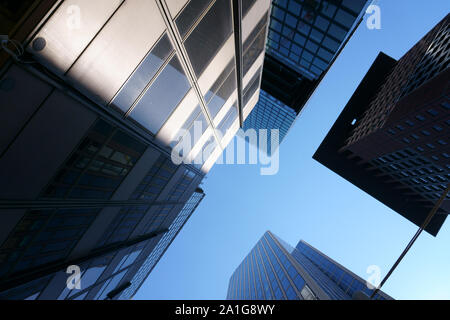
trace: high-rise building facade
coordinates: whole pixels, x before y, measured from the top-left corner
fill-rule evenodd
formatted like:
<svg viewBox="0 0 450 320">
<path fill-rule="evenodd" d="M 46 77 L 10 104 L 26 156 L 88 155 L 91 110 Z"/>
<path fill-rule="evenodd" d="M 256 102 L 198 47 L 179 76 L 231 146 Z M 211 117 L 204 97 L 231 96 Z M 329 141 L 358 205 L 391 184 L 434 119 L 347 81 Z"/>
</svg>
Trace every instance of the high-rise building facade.
<svg viewBox="0 0 450 320">
<path fill-rule="evenodd" d="M 381 53 L 376 60 L 314 156 L 315 159 L 376 198 L 417 225 L 421 225 L 434 205 L 448 187 L 450 180 L 450 92 L 449 88 L 450 72 L 448 68 L 450 57 L 450 15 L 449 14 L 398 61 Z M 450 212 L 450 196 L 447 196 L 435 216 L 426 230 L 435 236 Z"/>
<path fill-rule="evenodd" d="M 258 101 L 270 0 L 241 1 L 229 0 L 100 0 L 92 1 L 70 0 L 37 0 L 24 2 L 6 1 L 1 3 L 1 14 L 9 38 L 3 37 L 0 55 L 0 214 L 0 299 L 131 299 L 205 195 L 200 183 Z M 81 279 L 69 277 L 78 273 L 75 269 L 67 269 L 71 264 L 79 267 Z"/>
<path fill-rule="evenodd" d="M 273 0 L 272 5 L 263 74 L 261 98 L 259 102 L 244 124 L 244 129 L 268 129 L 270 142 L 270 129 L 280 129 L 279 138 L 280 144 L 286 135 L 286 128 L 290 128 L 306 103 L 334 61 L 343 49 L 362 19 L 369 2 L 365 0 Z"/>
<path fill-rule="evenodd" d="M 267 231 L 239 266 L 230 278 L 227 297 L 230 300 L 350 300 L 356 292 L 361 291 L 370 296 L 374 288 L 369 288 L 364 280 L 302 240 L 295 248 L 292 247 L 269 231 Z M 393 299 L 380 290 L 373 299 L 378 300 L 388 300 Z"/>
</svg>

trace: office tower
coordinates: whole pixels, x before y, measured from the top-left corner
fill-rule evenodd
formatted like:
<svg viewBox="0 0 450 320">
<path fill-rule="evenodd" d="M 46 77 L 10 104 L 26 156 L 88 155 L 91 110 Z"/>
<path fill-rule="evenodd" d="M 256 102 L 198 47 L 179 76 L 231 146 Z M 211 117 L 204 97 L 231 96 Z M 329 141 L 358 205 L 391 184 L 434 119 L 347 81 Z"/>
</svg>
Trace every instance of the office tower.
<svg viewBox="0 0 450 320">
<path fill-rule="evenodd" d="M 184 224 L 204 197 L 201 182 L 258 100 L 270 1 L 194 0 L 100 0 L 92 1 L 70 0 L 38 0 L 22 2 L 3 1 L 0 10 L 9 38 L 3 36 L 0 54 L 0 222 L 0 299 L 131 299 Z M 79 266 L 81 274 L 80 281 L 75 277 L 78 272 L 69 265 Z"/>
<path fill-rule="evenodd" d="M 350 38 L 360 22 L 368 4 L 368 0 L 310 0 L 306 1 L 294 0 L 273 0 L 272 5 L 261 88 L 260 100 L 244 124 L 244 129 L 269 129 L 268 137 L 271 142 L 270 129 L 279 129 L 279 138 L 280 144 L 283 139 L 306 103 Z"/>
<path fill-rule="evenodd" d="M 449 80 L 449 27 L 450 15 L 449 14 L 398 61 L 382 53 L 378 56 L 314 156 L 316 160 L 417 225 L 422 224 L 436 202 L 442 195 L 450 180 L 450 162 L 449 133 L 450 121 Z M 436 235 L 450 212 L 450 199 L 448 195 L 426 229 L 431 235 Z"/>
<path fill-rule="evenodd" d="M 303 241 L 299 242 L 296 248 L 292 247 L 269 231 L 267 231 L 239 266 L 230 278 L 227 296 L 228 300 L 351 300 L 355 292 L 362 291 L 369 296 L 373 291 L 366 284 L 365 280 L 359 277 L 324 254 Z M 380 290 L 373 299 L 378 300 L 391 300 L 392 298 Z"/>
</svg>

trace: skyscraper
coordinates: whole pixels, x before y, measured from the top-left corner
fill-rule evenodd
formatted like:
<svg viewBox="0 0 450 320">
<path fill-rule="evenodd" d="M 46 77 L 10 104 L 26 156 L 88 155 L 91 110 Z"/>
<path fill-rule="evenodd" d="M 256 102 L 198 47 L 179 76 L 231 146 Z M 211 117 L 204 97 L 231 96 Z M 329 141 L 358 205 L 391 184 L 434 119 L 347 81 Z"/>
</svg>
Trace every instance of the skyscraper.
<svg viewBox="0 0 450 320">
<path fill-rule="evenodd" d="M 432 208 L 449 184 L 450 178 L 450 152 L 449 129 L 450 125 L 449 74 L 450 15 L 449 14 L 398 61 L 382 53 L 378 57 L 366 75 L 314 156 L 315 159 L 417 225 L 421 225 Z M 432 235 L 436 235 L 450 212 L 450 196 L 447 196 L 426 230 Z"/>
<path fill-rule="evenodd" d="M 257 105 L 244 124 L 244 129 L 269 129 L 268 139 L 271 140 L 270 129 L 279 129 L 279 138 L 280 144 L 283 139 L 306 103 L 333 63 L 343 49 L 361 20 L 368 4 L 368 0 L 310 0 L 306 1 L 292 0 L 273 0 L 272 5 L 261 89 L 260 100 Z"/>
<path fill-rule="evenodd" d="M 0 13 L 8 35 L 2 36 L 2 50 L 0 54 L 0 214 L 0 299 L 129 299 L 133 296 L 203 198 L 202 181 L 258 100 L 270 0 L 241 1 L 229 0 L 100 0 L 92 1 L 70 0 L 21 1 L 3 1 Z M 76 279 L 77 271 L 69 265 L 80 267 L 81 279 Z M 177 149 L 186 143 L 191 148 Z M 175 163 L 180 155 L 185 162 Z"/>
<path fill-rule="evenodd" d="M 373 289 L 369 289 L 364 280 L 305 242 L 301 240 L 295 248 L 286 243 L 268 230 L 263 236 L 239 266 L 230 278 L 227 296 L 228 300 L 351 300 L 355 292 L 362 291 L 369 296 Z M 375 295 L 374 300 L 391 300 L 390 296 L 381 291 Z"/>
</svg>

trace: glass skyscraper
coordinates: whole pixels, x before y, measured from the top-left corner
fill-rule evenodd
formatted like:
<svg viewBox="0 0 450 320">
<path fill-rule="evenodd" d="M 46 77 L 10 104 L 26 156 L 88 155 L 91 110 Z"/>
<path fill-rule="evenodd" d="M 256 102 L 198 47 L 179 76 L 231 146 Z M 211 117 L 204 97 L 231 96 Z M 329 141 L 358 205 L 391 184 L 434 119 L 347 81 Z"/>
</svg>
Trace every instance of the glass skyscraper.
<svg viewBox="0 0 450 320">
<path fill-rule="evenodd" d="M 373 291 L 366 286 L 366 281 L 303 241 L 299 242 L 296 248 L 292 247 L 269 231 L 267 231 L 239 266 L 230 278 L 227 297 L 230 300 L 350 300 L 356 291 L 361 291 L 370 296 Z M 374 300 L 388 300 L 393 299 L 380 290 L 375 296 Z"/>
<path fill-rule="evenodd" d="M 2 1 L 0 13 L 9 38 L 6 44 L 11 50 L 0 52 L 0 241 L 0 299 L 131 299 L 205 195 L 201 182 L 255 105 L 259 97 L 270 4 L 269 0 L 238 1 L 234 0 L 94 0 L 46 0 L 42 1 Z M 67 287 L 69 265 L 78 265 L 82 274 L 77 287 Z M 183 162 L 174 164 L 173 155 L 181 156 Z M 179 145 L 191 146 L 178 152 Z"/>
<path fill-rule="evenodd" d="M 313 92 L 343 48 L 361 20 L 369 1 L 363 0 L 273 0 L 272 5 L 266 49 L 266 54 L 261 89 L 260 100 L 251 115 L 244 124 L 244 129 L 280 129 L 279 139 L 280 143 L 286 135 L 286 128 L 290 128 Z"/>
</svg>

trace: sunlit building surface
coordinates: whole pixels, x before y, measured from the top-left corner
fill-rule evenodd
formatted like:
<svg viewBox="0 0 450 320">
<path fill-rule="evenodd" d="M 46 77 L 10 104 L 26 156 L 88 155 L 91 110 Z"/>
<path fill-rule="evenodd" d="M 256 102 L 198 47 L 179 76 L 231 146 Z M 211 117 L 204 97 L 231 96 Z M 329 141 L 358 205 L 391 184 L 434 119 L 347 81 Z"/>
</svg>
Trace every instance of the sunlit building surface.
<svg viewBox="0 0 450 320">
<path fill-rule="evenodd" d="M 374 197 L 418 226 L 422 224 L 436 202 L 440 199 L 450 182 L 450 85 L 450 72 L 448 67 L 450 59 L 450 15 L 448 15 L 398 61 L 381 52 L 314 156 L 315 159 Z M 450 212 L 450 195 L 448 195 L 426 229 L 431 235 L 436 235 Z"/>
<path fill-rule="evenodd" d="M 5 44 L 8 49 L 0 51 L 0 220 L 0 299 L 131 299 L 205 195 L 199 185 L 258 101 L 264 56 L 270 0 L 239 1 L 229 0 L 107 0 L 85 1 L 77 0 L 55 1 L 1 1 L 1 18 L 9 37 Z M 81 278 L 68 287 L 66 282 L 71 274 L 66 272 L 69 265 L 80 266 Z M 173 162 L 173 150 L 184 159 L 183 163 Z"/>
<path fill-rule="evenodd" d="M 369 1 L 365 0 L 274 0 L 272 3 L 263 74 L 261 99 L 244 125 L 244 129 L 280 129 L 280 144 L 286 135 L 286 128 L 290 128 L 312 94 L 334 61 L 343 49 L 361 20 Z M 286 111 L 286 107 L 291 109 Z"/>
<path fill-rule="evenodd" d="M 369 288 L 364 280 L 305 242 L 300 240 L 295 249 L 292 247 L 269 231 L 267 231 L 239 266 L 230 278 L 227 296 L 227 300 L 351 300 L 355 292 L 362 291 L 369 297 L 373 291 L 373 287 Z M 378 300 L 391 300 L 392 298 L 380 290 L 373 299 Z"/>
</svg>

